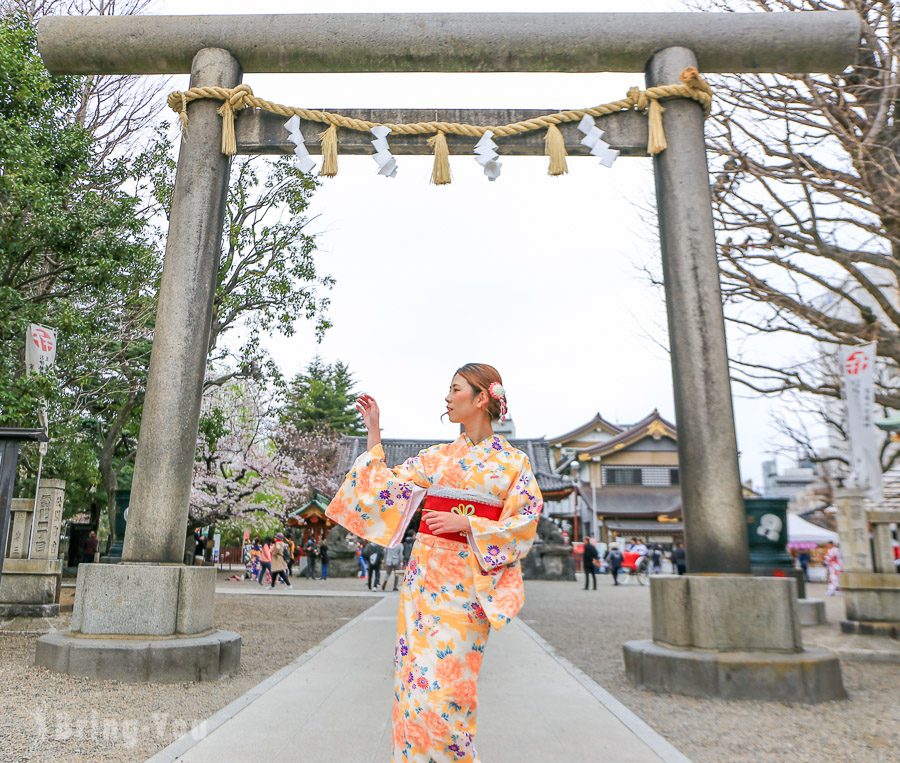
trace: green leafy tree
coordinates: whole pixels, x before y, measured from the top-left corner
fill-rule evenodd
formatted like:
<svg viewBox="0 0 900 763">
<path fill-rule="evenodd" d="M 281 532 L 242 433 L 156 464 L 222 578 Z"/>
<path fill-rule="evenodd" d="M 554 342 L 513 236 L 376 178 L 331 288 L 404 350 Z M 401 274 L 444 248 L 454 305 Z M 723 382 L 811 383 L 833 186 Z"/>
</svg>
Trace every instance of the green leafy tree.
<svg viewBox="0 0 900 763">
<path fill-rule="evenodd" d="M 27 15 L 7 12 L 0 17 L 0 317 L 0 423 L 13 426 L 36 426 L 39 407 L 48 406 L 52 441 L 43 473 L 68 480 L 69 508 L 83 507 L 96 501 L 94 493 L 101 480 L 100 465 L 107 424 L 120 416 L 121 398 L 110 370 L 112 360 L 136 353 L 133 344 L 122 340 L 140 322 L 144 339 L 151 330 L 143 303 L 151 296 L 159 259 L 146 204 L 135 194 L 123 189 L 145 157 L 98 161 L 99 145 L 78 118 L 83 92 L 83 78 L 49 76 L 37 53 L 33 26 Z M 31 378 L 24 374 L 24 346 L 28 323 L 44 323 L 58 329 L 60 344 L 53 373 Z M 29 476 L 35 473 L 36 455 L 30 448 L 23 453 L 22 473 Z M 33 491 L 33 483 L 25 478 L 19 485 L 20 492 Z"/>
<path fill-rule="evenodd" d="M 289 384 L 281 416 L 282 422 L 289 424 L 300 433 L 309 433 L 323 431 L 356 436 L 365 434 L 364 422 L 355 407 L 356 394 L 353 390 L 354 381 L 348 366 L 341 361 L 337 361 L 332 365 L 327 364 L 317 355 L 309 364 L 305 372 L 297 374 Z"/>
<path fill-rule="evenodd" d="M 115 491 L 128 483 L 135 453 L 149 362 L 164 237 L 157 221 L 164 222 L 171 204 L 175 164 L 165 123 L 141 146 L 140 116 L 149 99 L 136 97 L 134 79 L 54 77 L 46 71 L 36 49 L 33 19 L 64 7 L 51 2 L 33 4 L 0 2 L 0 315 L 0 425 L 36 426 L 39 406 L 48 405 L 52 441 L 43 474 L 67 479 L 69 512 L 107 502 L 110 528 L 115 528 Z M 313 238 L 305 233 L 305 210 L 317 183 L 287 162 L 276 162 L 257 172 L 245 158 L 234 165 L 211 334 L 208 387 L 248 378 L 280 384 L 279 370 L 260 346 L 259 337 L 277 330 L 289 335 L 298 316 L 315 321 L 319 337 L 329 325 L 324 313 L 329 302 L 318 295 L 334 281 L 316 274 Z M 24 374 L 24 343 L 28 323 L 44 323 L 58 329 L 60 342 L 54 372 L 36 378 Z M 21 462 L 19 494 L 31 492 L 37 464 L 36 449 L 25 449 Z M 141 0 L 129 0 L 118 11 L 113 4 L 71 6 L 70 12 L 125 13 L 140 9 Z"/>
</svg>

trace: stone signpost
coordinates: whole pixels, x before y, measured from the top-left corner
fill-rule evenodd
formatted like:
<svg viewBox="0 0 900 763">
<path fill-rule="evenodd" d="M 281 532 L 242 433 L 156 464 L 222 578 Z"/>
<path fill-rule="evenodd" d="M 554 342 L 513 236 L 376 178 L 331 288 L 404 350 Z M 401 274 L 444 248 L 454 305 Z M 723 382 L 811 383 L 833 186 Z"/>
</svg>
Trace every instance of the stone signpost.
<svg viewBox="0 0 900 763">
<path fill-rule="evenodd" d="M 645 71 L 648 86 L 677 83 L 684 67 L 698 66 L 702 72 L 839 72 L 853 60 L 860 37 L 860 20 L 854 12 L 791 13 L 345 14 L 178 17 L 47 17 L 38 24 L 39 50 L 51 72 L 81 74 L 146 74 L 191 72 L 191 85 L 236 86 L 245 72 L 492 71 L 547 72 Z M 701 107 L 685 98 L 665 102 L 664 129 L 669 148 L 653 158 L 668 312 L 689 575 L 679 579 L 652 579 L 653 640 L 625 645 L 627 674 L 639 687 L 696 694 L 820 701 L 844 696 L 837 657 L 802 647 L 793 579 L 751 577 L 739 474 Z M 156 670 L 141 636 L 168 634 L 171 655 L 180 649 L 181 676 L 207 677 L 201 652 L 179 639 L 212 626 L 212 569 L 181 567 L 215 275 L 217 270 L 229 165 L 220 151 L 220 121 L 215 100 L 195 100 L 187 105 L 191 136 L 181 144 L 123 564 L 80 566 L 72 635 L 57 634 L 39 641 L 37 662 L 65 672 L 140 680 L 178 673 Z M 487 125 L 523 120 L 534 112 L 504 111 L 357 109 L 350 113 L 378 124 L 438 120 Z M 236 118 L 237 153 L 291 153 L 282 117 L 248 110 Z M 596 120 L 610 146 L 625 156 L 646 155 L 647 125 L 643 115 L 622 111 Z M 531 133 L 504 140 L 503 149 L 514 155 L 544 154 L 543 135 Z M 432 153 L 424 135 L 391 135 L 391 150 L 395 155 Z M 370 140 L 353 131 L 338 130 L 341 153 L 371 153 Z M 572 124 L 561 128 L 569 155 L 587 154 Z M 300 123 L 308 150 L 320 152 L 319 123 Z M 219 673 L 236 667 L 234 639 L 224 638 Z M 449 153 L 471 153 L 473 140 L 449 136 Z M 126 641 L 91 639 L 92 635 L 120 634 Z M 91 610 L 104 601 L 104 614 Z"/>
<path fill-rule="evenodd" d="M 900 512 L 888 511 L 867 511 L 865 491 L 857 488 L 841 488 L 836 491 L 837 522 L 842 562 L 842 572 L 839 579 L 843 593 L 846 617 L 841 623 L 843 632 L 900 637 L 900 578 L 894 565 L 893 550 L 890 545 L 890 524 L 900 522 Z M 870 524 L 874 527 L 871 541 L 869 528 Z"/>
<path fill-rule="evenodd" d="M 5 554 L 0 581 L 0 617 L 27 616 L 45 617 L 58 615 L 63 560 L 58 559 L 59 543 L 64 504 L 65 482 L 57 480 L 43 480 L 39 485 L 36 516 L 34 512 L 35 503 L 33 499 L 10 499 L 11 519 L 8 547 L 4 536 L 0 550 Z M 41 431 L 42 439 L 47 439 Z"/>
</svg>

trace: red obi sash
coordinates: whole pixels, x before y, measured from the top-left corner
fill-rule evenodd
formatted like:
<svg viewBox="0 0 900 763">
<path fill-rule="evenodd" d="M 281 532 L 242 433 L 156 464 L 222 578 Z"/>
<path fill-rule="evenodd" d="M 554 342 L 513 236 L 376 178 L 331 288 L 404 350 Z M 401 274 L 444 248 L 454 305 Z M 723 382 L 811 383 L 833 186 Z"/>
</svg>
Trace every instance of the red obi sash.
<svg viewBox="0 0 900 763">
<path fill-rule="evenodd" d="M 466 516 L 476 516 L 493 520 L 499 520 L 503 507 L 478 502 L 467 498 L 463 499 L 431 495 L 427 495 L 424 502 L 424 510 L 450 512 Z M 437 537 L 453 540 L 463 543 L 467 543 L 467 535 L 463 533 L 452 533 L 444 534 L 434 533 L 429 530 L 427 524 L 423 518 L 420 524 L 419 532 Z"/>
</svg>

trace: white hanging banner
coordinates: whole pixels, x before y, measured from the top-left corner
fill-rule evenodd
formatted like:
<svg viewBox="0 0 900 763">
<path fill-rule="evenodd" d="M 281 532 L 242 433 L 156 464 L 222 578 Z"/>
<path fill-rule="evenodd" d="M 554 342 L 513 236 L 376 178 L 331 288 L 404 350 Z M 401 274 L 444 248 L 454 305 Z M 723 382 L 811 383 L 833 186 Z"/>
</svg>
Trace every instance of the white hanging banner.
<svg viewBox="0 0 900 763">
<path fill-rule="evenodd" d="M 30 324 L 26 338 L 26 351 L 25 355 L 26 369 L 28 374 L 44 372 L 55 364 L 57 341 L 56 330 L 39 324 Z"/>
<path fill-rule="evenodd" d="M 864 489 L 869 500 L 878 501 L 882 500 L 882 472 L 879 454 L 878 433 L 874 423 L 875 404 L 874 399 L 874 375 L 877 343 L 872 343 L 839 348 L 842 379 L 841 391 L 846 417 L 846 430 L 850 452 L 850 475 L 846 486 Z"/>
</svg>

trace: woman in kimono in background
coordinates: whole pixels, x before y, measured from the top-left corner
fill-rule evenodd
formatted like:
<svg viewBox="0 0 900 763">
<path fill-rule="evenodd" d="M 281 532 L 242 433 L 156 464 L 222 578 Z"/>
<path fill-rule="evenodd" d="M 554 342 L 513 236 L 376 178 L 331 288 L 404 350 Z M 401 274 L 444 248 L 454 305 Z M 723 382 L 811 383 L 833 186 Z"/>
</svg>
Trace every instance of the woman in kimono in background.
<svg viewBox="0 0 900 763">
<path fill-rule="evenodd" d="M 517 614 L 525 600 L 520 561 L 532 545 L 543 503 L 528 457 L 492 430 L 492 423 L 506 414 L 506 397 L 498 371 L 487 364 L 466 364 L 455 373 L 446 400 L 450 422 L 463 424 L 464 432 L 453 443 L 431 446 L 392 470 L 386 465 L 380 441 L 379 407 L 373 398 L 365 394 L 356 402 L 368 429 L 368 451 L 358 457 L 325 514 L 354 534 L 388 547 L 399 544 L 418 505 L 424 501 L 423 517 L 401 587 L 394 661 L 395 667 L 392 760 L 396 763 L 478 761 L 473 740 L 476 732 L 477 681 L 490 628 L 500 629 Z"/>
</svg>

